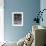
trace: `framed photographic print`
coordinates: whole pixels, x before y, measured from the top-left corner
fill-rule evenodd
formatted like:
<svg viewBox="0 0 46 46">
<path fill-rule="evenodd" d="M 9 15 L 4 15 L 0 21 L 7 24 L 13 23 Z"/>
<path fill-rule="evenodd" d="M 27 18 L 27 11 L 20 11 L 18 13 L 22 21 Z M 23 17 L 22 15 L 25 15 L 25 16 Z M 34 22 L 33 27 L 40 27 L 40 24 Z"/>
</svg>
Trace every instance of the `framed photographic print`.
<svg viewBox="0 0 46 46">
<path fill-rule="evenodd" d="M 12 12 L 12 26 L 23 26 L 23 12 Z"/>
</svg>

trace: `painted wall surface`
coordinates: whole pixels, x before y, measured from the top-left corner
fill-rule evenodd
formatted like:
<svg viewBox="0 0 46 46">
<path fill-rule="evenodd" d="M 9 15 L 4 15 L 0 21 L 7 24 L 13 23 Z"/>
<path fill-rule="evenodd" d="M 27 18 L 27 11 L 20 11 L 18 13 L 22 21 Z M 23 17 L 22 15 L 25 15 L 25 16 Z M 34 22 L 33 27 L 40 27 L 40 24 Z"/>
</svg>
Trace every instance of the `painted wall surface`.
<svg viewBox="0 0 46 46">
<path fill-rule="evenodd" d="M 0 42 L 4 41 L 4 7 L 3 9 L 4 5 L 4 2 L 3 1 L 5 0 L 0 0 Z"/>
<path fill-rule="evenodd" d="M 25 36 L 30 30 L 31 32 L 32 26 L 32 19 L 33 21 L 34 17 L 36 17 L 35 11 L 36 12 L 38 12 L 40 8 L 40 0 L 4 0 L 4 37 L 5 35 L 4 39 L 8 41 L 17 41 L 21 38 Z M 24 25 L 21 27 L 12 26 L 12 12 L 18 12 L 16 11 L 21 12 L 23 12 L 24 16 L 23 14 L 24 18 Z"/>
<path fill-rule="evenodd" d="M 46 10 L 43 12 L 42 18 L 43 16 L 43 21 L 44 22 L 40 21 L 40 25 L 45 26 L 46 28 Z M 40 7 L 41 11 L 44 9 L 46 9 L 46 4 L 46 0 L 40 0 Z"/>
</svg>

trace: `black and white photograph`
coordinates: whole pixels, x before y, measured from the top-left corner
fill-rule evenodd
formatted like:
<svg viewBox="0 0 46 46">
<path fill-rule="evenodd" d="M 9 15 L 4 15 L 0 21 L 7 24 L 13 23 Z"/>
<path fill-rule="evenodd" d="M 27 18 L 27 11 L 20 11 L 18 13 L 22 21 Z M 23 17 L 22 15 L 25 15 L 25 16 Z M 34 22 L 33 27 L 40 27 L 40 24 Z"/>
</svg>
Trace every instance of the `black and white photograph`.
<svg viewBox="0 0 46 46">
<path fill-rule="evenodd" d="M 23 26 L 23 12 L 13 12 L 12 15 L 12 25 L 15 26 Z"/>
</svg>

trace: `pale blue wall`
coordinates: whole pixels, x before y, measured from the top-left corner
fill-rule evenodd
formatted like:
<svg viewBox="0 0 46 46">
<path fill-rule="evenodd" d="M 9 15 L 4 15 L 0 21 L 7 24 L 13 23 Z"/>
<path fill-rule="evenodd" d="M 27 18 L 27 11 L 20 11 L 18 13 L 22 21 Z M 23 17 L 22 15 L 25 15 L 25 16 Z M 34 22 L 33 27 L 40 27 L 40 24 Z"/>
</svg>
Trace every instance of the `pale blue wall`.
<svg viewBox="0 0 46 46">
<path fill-rule="evenodd" d="M 4 34 L 5 38 L 4 36 L 5 40 L 12 41 L 17 41 L 21 38 L 25 36 L 30 30 L 31 32 L 32 24 L 32 19 L 36 16 L 35 12 L 38 11 L 39 11 L 40 7 L 40 0 L 4 0 L 5 3 L 4 4 L 5 8 L 4 6 L 4 29 L 5 33 Z M 12 12 L 16 11 L 14 12 L 19 11 L 24 13 L 24 26 L 22 27 L 18 27 L 12 26 Z"/>
<path fill-rule="evenodd" d="M 43 12 L 42 18 L 43 16 L 43 21 L 44 22 L 40 21 L 40 25 L 45 26 L 46 28 L 46 10 Z M 46 4 L 46 0 L 41 0 L 40 3 L 40 10 L 43 11 L 41 10 L 46 9 Z"/>
</svg>

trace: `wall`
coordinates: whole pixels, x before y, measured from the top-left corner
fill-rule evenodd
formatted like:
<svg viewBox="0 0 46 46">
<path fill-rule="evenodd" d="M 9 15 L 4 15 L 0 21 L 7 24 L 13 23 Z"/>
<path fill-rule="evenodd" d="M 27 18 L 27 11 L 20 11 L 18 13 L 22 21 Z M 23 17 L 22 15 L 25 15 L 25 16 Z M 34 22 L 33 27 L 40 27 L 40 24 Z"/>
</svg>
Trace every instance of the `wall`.
<svg viewBox="0 0 46 46">
<path fill-rule="evenodd" d="M 4 41 L 4 2 L 3 1 L 5 0 L 0 0 L 0 42 Z"/>
<path fill-rule="evenodd" d="M 31 32 L 32 26 L 32 21 L 34 17 L 36 17 L 35 11 L 36 12 L 38 12 L 40 9 L 40 0 L 4 0 L 4 37 L 5 35 L 4 39 L 8 41 L 17 41 L 21 38 L 25 36 L 30 30 Z M 12 26 L 12 12 L 17 12 L 15 11 L 19 11 L 24 13 L 24 25 L 22 27 L 18 27 Z"/>
<path fill-rule="evenodd" d="M 42 18 L 43 16 L 43 23 L 41 20 L 40 25 L 41 25 L 46 27 L 46 19 L 45 21 L 46 17 L 46 10 L 43 12 Z M 46 9 L 46 4 L 46 0 L 40 0 L 40 7 L 41 11 L 44 9 Z"/>
</svg>

